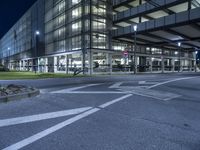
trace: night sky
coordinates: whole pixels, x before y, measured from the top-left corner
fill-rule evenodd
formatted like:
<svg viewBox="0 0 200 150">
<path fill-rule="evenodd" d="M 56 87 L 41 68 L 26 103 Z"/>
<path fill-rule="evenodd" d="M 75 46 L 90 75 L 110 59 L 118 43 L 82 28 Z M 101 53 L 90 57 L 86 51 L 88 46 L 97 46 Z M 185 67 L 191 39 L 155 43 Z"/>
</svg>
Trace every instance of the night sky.
<svg viewBox="0 0 200 150">
<path fill-rule="evenodd" d="M 18 20 L 32 5 L 36 0 L 0 0 L 0 38 L 15 24 Z"/>
</svg>

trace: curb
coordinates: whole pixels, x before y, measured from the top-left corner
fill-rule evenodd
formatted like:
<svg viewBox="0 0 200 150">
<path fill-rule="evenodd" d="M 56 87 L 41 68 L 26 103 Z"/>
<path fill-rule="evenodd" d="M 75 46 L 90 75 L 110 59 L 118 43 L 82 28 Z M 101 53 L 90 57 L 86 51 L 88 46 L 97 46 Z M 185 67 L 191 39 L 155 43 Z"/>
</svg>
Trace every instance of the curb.
<svg viewBox="0 0 200 150">
<path fill-rule="evenodd" d="M 0 103 L 5 103 L 11 101 L 22 100 L 20 99 L 28 98 L 39 95 L 40 94 L 40 90 L 34 88 L 34 90 L 30 92 L 26 93 L 24 93 L 12 95 L 1 97 L 0 98 Z"/>
</svg>

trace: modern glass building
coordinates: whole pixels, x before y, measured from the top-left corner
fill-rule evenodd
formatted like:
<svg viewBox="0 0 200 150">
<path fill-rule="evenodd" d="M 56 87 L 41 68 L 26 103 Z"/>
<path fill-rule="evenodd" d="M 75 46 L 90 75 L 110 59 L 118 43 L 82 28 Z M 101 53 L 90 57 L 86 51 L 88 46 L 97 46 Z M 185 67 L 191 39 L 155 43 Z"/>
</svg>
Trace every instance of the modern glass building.
<svg viewBox="0 0 200 150">
<path fill-rule="evenodd" d="M 101 73 L 108 73 L 155 72 L 196 71 L 196 52 L 200 47 L 200 0 L 38 0 L 6 34 L 0 41 L 0 61 L 10 69 L 44 72 L 73 73 L 78 70 L 82 72 L 90 74 Z"/>
</svg>

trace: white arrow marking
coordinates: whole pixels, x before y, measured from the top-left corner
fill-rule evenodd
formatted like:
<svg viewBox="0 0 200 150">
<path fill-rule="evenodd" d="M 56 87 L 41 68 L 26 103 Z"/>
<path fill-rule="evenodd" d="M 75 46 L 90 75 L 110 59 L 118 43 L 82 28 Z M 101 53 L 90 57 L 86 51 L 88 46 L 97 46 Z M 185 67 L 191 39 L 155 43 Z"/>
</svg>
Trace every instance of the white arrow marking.
<svg viewBox="0 0 200 150">
<path fill-rule="evenodd" d="M 50 93 L 69 93 L 71 91 L 77 90 L 89 87 L 99 85 L 101 84 L 88 84 L 88 85 L 77 87 L 65 89 L 52 92 Z"/>
<path fill-rule="evenodd" d="M 122 83 L 123 85 L 123 82 L 116 82 L 116 83 L 110 86 L 109 88 L 119 88 Z"/>
<path fill-rule="evenodd" d="M 49 119 L 60 117 L 72 115 L 78 114 L 88 110 L 92 108 L 93 107 L 83 107 L 85 108 L 69 109 L 71 110 L 60 111 L 48 113 L 41 114 L 29 116 L 20 117 L 8 119 L 0 120 L 0 127 L 8 126 L 13 125 L 25 123 L 37 121 Z"/>
</svg>

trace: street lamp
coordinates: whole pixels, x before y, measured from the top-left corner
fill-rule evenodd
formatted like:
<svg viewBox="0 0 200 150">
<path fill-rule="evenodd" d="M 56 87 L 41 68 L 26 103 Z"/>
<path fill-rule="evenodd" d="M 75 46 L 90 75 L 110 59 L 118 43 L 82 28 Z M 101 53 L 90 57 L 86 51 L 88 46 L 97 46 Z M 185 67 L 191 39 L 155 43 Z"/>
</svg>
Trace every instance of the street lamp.
<svg viewBox="0 0 200 150">
<path fill-rule="evenodd" d="M 179 67 L 178 72 L 180 72 L 181 68 L 181 58 L 180 60 L 181 55 L 180 50 L 181 42 L 178 42 L 178 47 L 179 59 Z"/>
<path fill-rule="evenodd" d="M 197 66 L 199 63 L 198 50 L 199 49 L 196 49 L 195 54 L 196 54 L 195 59 L 196 57 L 195 68 L 195 72 L 197 72 Z"/>
<path fill-rule="evenodd" d="M 134 32 L 134 74 L 138 73 L 137 72 L 137 68 L 136 59 L 136 37 L 137 29 L 137 25 L 135 25 L 133 26 Z"/>
<path fill-rule="evenodd" d="M 37 69 L 36 67 L 38 63 L 37 63 L 36 59 L 37 61 L 36 57 L 38 52 L 38 36 L 40 35 L 40 31 L 38 30 L 36 30 L 35 33 L 35 57 L 34 55 L 35 58 L 33 62 L 34 62 L 33 65 L 35 73 L 36 73 Z"/>
<path fill-rule="evenodd" d="M 34 33 L 37 35 L 40 35 L 40 32 L 38 30 Z"/>
</svg>

